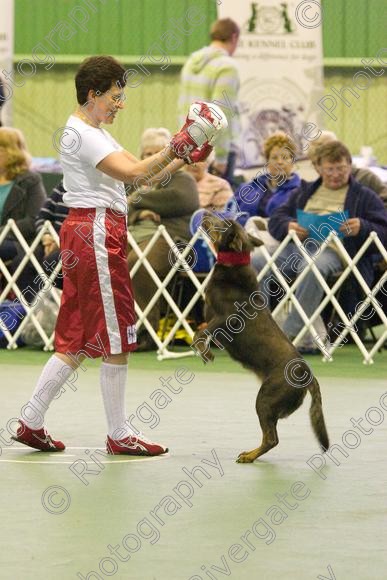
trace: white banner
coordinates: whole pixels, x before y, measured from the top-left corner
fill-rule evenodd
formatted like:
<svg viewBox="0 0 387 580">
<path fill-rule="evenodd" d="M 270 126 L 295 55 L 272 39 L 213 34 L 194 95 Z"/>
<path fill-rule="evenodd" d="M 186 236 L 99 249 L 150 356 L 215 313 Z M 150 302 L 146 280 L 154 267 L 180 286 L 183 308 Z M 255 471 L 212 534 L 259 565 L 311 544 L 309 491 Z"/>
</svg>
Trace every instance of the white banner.
<svg viewBox="0 0 387 580">
<path fill-rule="evenodd" d="M 301 150 L 306 151 L 312 134 L 316 137 L 319 125 L 319 110 L 316 104 L 323 94 L 322 8 L 319 0 L 309 0 L 281 2 L 274 0 L 265 0 L 261 2 L 252 2 L 245 0 L 222 0 L 218 8 L 218 18 L 229 17 L 236 21 L 241 28 L 240 40 L 234 56 L 238 60 L 241 82 L 239 98 L 242 127 L 238 165 L 242 167 L 251 167 L 265 162 L 262 152 L 262 145 L 267 136 L 277 130 L 283 130 L 292 137 Z"/>
<path fill-rule="evenodd" d="M 12 125 L 12 110 L 11 99 L 13 92 L 11 81 L 7 80 L 7 76 L 12 76 L 13 66 L 14 42 L 14 0 L 0 0 L 0 76 L 2 83 L 5 103 L 0 109 L 0 117 L 3 125 Z M 4 101 L 2 100 L 0 106 Z"/>
</svg>

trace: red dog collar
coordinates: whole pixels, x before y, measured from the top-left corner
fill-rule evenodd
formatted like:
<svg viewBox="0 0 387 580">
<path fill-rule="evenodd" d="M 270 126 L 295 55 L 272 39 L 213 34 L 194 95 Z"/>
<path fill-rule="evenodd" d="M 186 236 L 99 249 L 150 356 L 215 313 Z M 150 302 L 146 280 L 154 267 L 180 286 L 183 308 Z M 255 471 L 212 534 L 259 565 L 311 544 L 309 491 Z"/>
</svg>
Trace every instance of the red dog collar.
<svg viewBox="0 0 387 580">
<path fill-rule="evenodd" d="M 218 264 L 239 266 L 250 265 L 250 252 L 234 252 L 220 251 L 217 256 L 217 262 Z"/>
</svg>

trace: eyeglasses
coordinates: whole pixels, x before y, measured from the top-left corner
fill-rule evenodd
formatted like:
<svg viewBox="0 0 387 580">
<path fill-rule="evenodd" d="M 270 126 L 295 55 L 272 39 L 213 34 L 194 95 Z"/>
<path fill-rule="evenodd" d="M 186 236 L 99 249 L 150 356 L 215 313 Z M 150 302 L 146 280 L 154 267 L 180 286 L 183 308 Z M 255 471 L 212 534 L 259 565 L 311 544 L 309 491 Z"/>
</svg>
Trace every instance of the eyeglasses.
<svg viewBox="0 0 387 580">
<path fill-rule="evenodd" d="M 122 94 L 114 95 L 110 95 L 111 99 L 116 103 L 124 102 L 126 100 L 126 96 L 123 92 Z"/>
<path fill-rule="evenodd" d="M 320 166 L 320 169 L 319 167 L 320 172 L 327 176 L 331 176 L 335 174 L 343 175 L 344 174 L 350 169 L 350 165 L 347 164 L 345 165 L 329 168 L 325 168 Z"/>
<path fill-rule="evenodd" d="M 107 90 L 107 91 L 103 93 L 97 94 L 97 96 L 110 97 L 111 100 L 116 104 L 122 103 L 126 100 L 126 96 L 124 92 L 116 94 L 114 94 L 109 90 Z"/>
</svg>

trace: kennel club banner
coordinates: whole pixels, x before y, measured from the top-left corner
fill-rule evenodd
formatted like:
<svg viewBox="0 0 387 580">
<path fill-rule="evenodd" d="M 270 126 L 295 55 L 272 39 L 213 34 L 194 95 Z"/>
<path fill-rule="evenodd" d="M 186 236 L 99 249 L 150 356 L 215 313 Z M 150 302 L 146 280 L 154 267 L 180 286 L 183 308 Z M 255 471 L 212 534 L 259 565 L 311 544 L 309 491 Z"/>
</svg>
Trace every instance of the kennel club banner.
<svg viewBox="0 0 387 580">
<path fill-rule="evenodd" d="M 11 125 L 11 95 L 4 77 L 4 73 L 11 73 L 13 68 L 13 49 L 14 27 L 14 0 L 0 0 L 0 79 L 3 83 L 3 98 L 0 102 L 1 112 L 1 117 L 3 125 Z"/>
<path fill-rule="evenodd" d="M 241 28 L 240 40 L 234 56 L 237 60 L 240 73 L 241 87 L 239 95 L 239 105 L 241 128 L 238 158 L 238 166 L 247 168 L 265 162 L 262 153 L 262 144 L 266 137 L 276 130 L 283 130 L 292 136 L 299 148 L 307 149 L 306 131 L 314 132 L 310 122 L 319 127 L 319 116 L 316 104 L 323 93 L 323 83 L 322 26 L 323 14 L 320 0 L 296 0 L 285 2 L 274 0 L 265 0 L 261 2 L 252 2 L 245 0 L 223 0 L 218 6 L 218 18 L 232 17 Z"/>
</svg>

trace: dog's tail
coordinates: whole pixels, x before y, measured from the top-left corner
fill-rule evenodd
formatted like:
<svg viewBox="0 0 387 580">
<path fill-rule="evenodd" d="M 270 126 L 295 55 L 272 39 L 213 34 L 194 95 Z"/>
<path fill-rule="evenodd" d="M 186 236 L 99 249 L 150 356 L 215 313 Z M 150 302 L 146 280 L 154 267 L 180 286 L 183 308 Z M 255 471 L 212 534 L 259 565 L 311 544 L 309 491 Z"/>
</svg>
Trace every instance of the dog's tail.
<svg viewBox="0 0 387 580">
<path fill-rule="evenodd" d="M 329 439 L 325 423 L 322 407 L 322 401 L 320 388 L 317 380 L 314 380 L 310 386 L 309 389 L 312 399 L 310 410 L 310 417 L 313 430 L 324 452 L 329 449 Z"/>
</svg>

